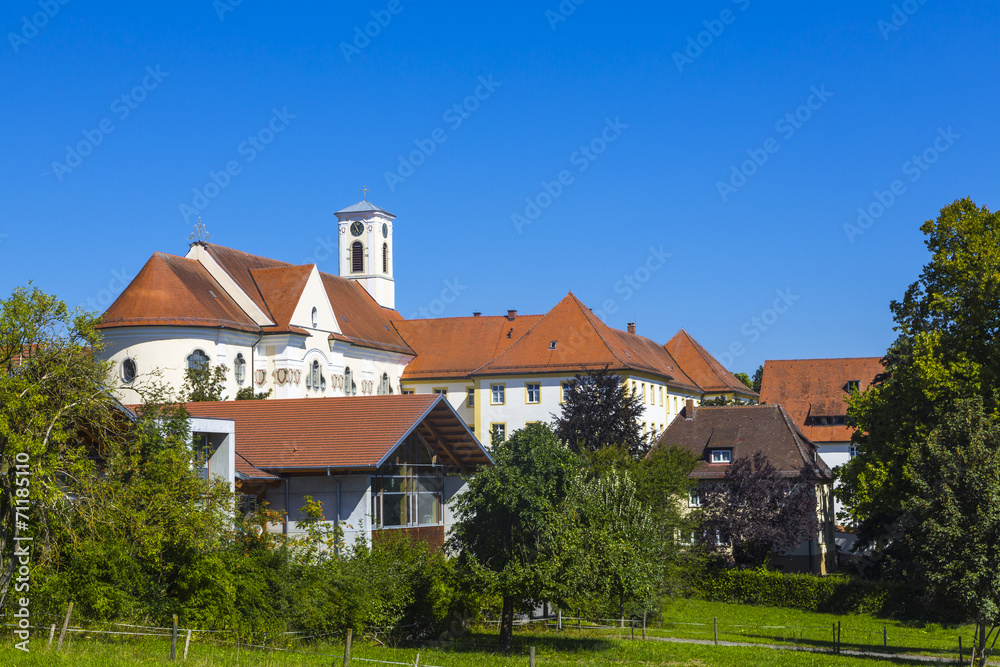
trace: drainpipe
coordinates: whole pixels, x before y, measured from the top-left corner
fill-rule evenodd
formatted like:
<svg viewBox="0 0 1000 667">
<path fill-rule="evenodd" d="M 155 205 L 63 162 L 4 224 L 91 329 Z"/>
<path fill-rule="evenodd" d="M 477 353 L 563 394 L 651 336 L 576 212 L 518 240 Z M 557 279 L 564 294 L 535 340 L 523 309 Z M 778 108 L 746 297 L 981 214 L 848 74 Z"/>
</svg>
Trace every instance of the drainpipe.
<svg viewBox="0 0 1000 667">
<path fill-rule="evenodd" d="M 289 523 L 290 519 L 289 502 L 290 504 L 289 493 L 290 478 L 286 473 L 285 482 L 285 510 L 284 533 L 287 537 L 289 534 Z"/>
</svg>

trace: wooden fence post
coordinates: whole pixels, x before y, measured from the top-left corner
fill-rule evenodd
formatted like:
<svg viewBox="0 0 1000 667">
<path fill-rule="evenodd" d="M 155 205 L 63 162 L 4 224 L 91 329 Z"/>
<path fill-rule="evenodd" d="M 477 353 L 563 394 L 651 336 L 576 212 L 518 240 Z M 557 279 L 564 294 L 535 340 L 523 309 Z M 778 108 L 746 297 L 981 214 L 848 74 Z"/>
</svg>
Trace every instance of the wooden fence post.
<svg viewBox="0 0 1000 667">
<path fill-rule="evenodd" d="M 959 662 L 960 666 L 964 661 L 963 656 L 963 654 L 962 638 L 960 634 L 958 637 L 959 655 Z"/>
<path fill-rule="evenodd" d="M 837 642 L 838 650 L 837 648 L 838 653 L 842 653 L 841 634 L 841 623 L 839 620 L 837 623 Z"/>
<path fill-rule="evenodd" d="M 183 654 L 183 660 L 186 661 L 188 656 L 188 651 L 191 639 L 192 633 L 192 629 L 187 629 L 186 637 Z"/>
<path fill-rule="evenodd" d="M 836 653 L 837 651 L 837 632 L 836 623 L 832 623 L 832 628 L 833 642 L 832 640 L 833 652 Z"/>
<path fill-rule="evenodd" d="M 55 631 L 56 626 L 57 625 L 53 623 L 50 629 L 50 633 L 47 646 L 48 649 L 51 649 Z"/>
<path fill-rule="evenodd" d="M 557 610 L 557 630 L 561 632 L 563 628 L 562 623 L 562 612 L 561 608 Z"/>
<path fill-rule="evenodd" d="M 59 641 L 57 647 L 57 652 L 60 652 L 62 648 L 67 631 L 74 603 L 71 601 L 69 604 L 60 635 Z"/>
<path fill-rule="evenodd" d="M 714 642 L 716 646 L 717 644 L 718 646 L 718 630 L 717 617 L 713 617 Z"/>
<path fill-rule="evenodd" d="M 642 639 L 645 640 L 646 638 L 646 629 L 647 617 L 647 613 L 645 610 L 643 616 L 642 635 Z"/>
<path fill-rule="evenodd" d="M 350 658 L 352 635 L 352 628 L 348 628 L 347 633 L 345 645 L 344 661 L 343 663 L 344 667 L 348 667 L 350 663 Z"/>
<path fill-rule="evenodd" d="M 530 645 L 529 650 L 529 667 L 535 667 L 536 662 L 535 661 L 535 647 Z"/>
<path fill-rule="evenodd" d="M 883 625 L 883 648 L 887 650 L 887 626 Z"/>
<path fill-rule="evenodd" d="M 176 656 L 178 633 L 178 618 L 177 614 L 172 614 L 172 628 L 171 637 L 170 658 L 171 661 L 176 661 Z"/>
<path fill-rule="evenodd" d="M 635 624 L 634 620 L 630 620 L 631 640 L 635 640 L 635 631 L 634 633 L 635 628 Z"/>
</svg>

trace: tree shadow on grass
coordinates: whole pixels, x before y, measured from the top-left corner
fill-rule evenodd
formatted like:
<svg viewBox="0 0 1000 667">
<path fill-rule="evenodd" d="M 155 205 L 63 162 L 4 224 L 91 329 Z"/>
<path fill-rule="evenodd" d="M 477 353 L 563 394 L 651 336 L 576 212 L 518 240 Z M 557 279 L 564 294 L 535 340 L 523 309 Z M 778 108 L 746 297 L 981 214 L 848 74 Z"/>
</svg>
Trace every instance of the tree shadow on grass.
<svg viewBox="0 0 1000 667">
<path fill-rule="evenodd" d="M 953 648 L 946 648 L 931 646 L 920 646 L 901 644 L 892 644 L 885 649 L 881 644 L 842 641 L 840 645 L 842 650 L 862 652 L 876 654 L 888 660 L 899 661 L 915 664 L 928 664 L 921 661 L 916 661 L 892 657 L 899 654 L 924 654 L 931 657 L 948 658 L 957 658 L 957 645 Z M 751 640 L 756 639 L 763 643 L 794 646 L 833 651 L 832 639 L 788 638 L 781 638 L 771 635 L 747 633 L 739 636 L 747 639 L 734 639 L 728 636 L 723 641 L 745 641 L 749 643 L 758 643 Z"/>
<path fill-rule="evenodd" d="M 530 646 L 534 646 L 539 651 L 550 651 L 563 653 L 586 652 L 590 653 L 607 651 L 615 647 L 614 643 L 604 638 L 594 637 L 558 635 L 554 633 L 523 635 L 515 633 L 510 654 L 519 655 L 528 655 Z M 460 637 L 442 641 L 414 642 L 440 650 L 459 653 L 480 653 L 503 654 L 498 643 L 498 633 L 494 632 L 474 631 L 466 633 Z"/>
</svg>

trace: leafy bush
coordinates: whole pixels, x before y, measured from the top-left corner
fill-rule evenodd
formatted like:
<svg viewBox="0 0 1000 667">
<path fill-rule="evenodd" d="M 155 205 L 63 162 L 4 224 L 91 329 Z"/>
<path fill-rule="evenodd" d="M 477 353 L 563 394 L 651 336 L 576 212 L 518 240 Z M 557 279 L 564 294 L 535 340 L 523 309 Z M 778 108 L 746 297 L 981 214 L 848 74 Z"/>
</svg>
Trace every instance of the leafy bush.
<svg viewBox="0 0 1000 667">
<path fill-rule="evenodd" d="M 692 578 L 689 593 L 706 600 L 767 606 L 796 608 L 808 611 L 843 614 L 856 613 L 880 614 L 895 610 L 899 592 L 886 583 L 838 575 L 823 577 L 805 574 L 785 574 L 763 570 L 733 569 L 717 570 L 709 569 Z"/>
</svg>

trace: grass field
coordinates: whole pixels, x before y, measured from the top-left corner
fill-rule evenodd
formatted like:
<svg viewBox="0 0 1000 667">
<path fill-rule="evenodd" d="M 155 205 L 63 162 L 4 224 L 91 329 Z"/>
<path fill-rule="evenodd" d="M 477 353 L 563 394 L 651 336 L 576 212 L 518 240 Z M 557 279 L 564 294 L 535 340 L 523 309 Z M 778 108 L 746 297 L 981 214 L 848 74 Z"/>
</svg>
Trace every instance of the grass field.
<svg viewBox="0 0 1000 667">
<path fill-rule="evenodd" d="M 422 667 L 503 667 L 528 664 L 528 646 L 535 646 L 537 667 L 554 666 L 630 665 L 711 667 L 735 665 L 816 666 L 910 664 L 904 659 L 889 660 L 756 648 L 718 646 L 657 641 L 657 636 L 713 640 L 713 618 L 718 619 L 719 640 L 752 643 L 788 644 L 827 649 L 832 645 L 832 625 L 840 621 L 842 648 L 882 651 L 883 626 L 887 631 L 890 652 L 919 653 L 957 658 L 958 632 L 962 632 L 967 649 L 972 629 L 898 623 L 861 615 L 839 616 L 786 609 L 674 599 L 664 607 L 663 620 L 647 628 L 648 641 L 620 639 L 612 635 L 630 636 L 630 630 L 589 628 L 585 624 L 579 631 L 568 621 L 563 632 L 537 627 L 518 629 L 515 634 L 515 649 L 509 656 L 495 653 L 496 635 L 490 631 L 473 632 L 439 647 L 386 648 L 361 640 L 354 642 L 351 665 L 358 667 L 379 667 L 382 663 L 413 664 L 419 651 Z M 169 663 L 169 640 L 159 638 L 113 639 L 75 635 L 60 654 L 45 649 L 46 636 L 39 632 L 32 641 L 32 651 L 26 654 L 13 648 L 13 641 L 8 635 L 0 648 L 0 664 L 33 666 L 66 665 L 121 667 Z M 316 644 L 300 646 L 301 652 L 262 651 L 200 640 L 196 634 L 186 664 L 279 667 L 299 667 L 343 664 L 343 644 Z"/>
</svg>

